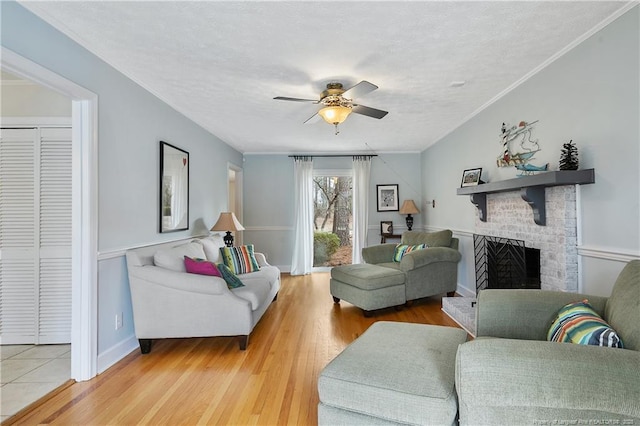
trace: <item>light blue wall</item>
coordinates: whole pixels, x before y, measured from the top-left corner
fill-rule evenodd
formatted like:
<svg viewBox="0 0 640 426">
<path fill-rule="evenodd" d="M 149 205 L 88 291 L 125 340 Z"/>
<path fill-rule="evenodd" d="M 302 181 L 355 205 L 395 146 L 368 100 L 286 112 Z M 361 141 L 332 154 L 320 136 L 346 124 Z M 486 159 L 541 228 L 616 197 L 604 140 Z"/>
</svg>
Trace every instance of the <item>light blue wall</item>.
<svg viewBox="0 0 640 426">
<path fill-rule="evenodd" d="M 257 250 L 267 254 L 269 262 L 280 267 L 286 271 L 290 270 L 294 233 L 294 194 L 293 159 L 285 155 L 245 155 L 244 170 L 244 227 L 244 242 L 256 244 Z M 399 232 L 406 228 L 405 217 L 397 212 L 377 212 L 376 203 L 376 184 L 398 184 L 400 201 L 409 198 L 414 199 L 419 208 L 423 210 L 421 206 L 420 156 L 416 153 L 390 154 L 382 153 L 372 159 L 370 188 L 368 245 L 380 244 L 379 226 L 381 220 L 390 220 L 394 222 L 394 229 Z M 352 158 L 316 157 L 314 161 L 314 170 L 352 170 Z M 416 215 L 413 229 L 420 229 L 422 225 L 422 215 Z"/>
<path fill-rule="evenodd" d="M 243 177 L 243 209 L 244 243 L 255 245 L 257 251 L 264 252 L 270 264 L 282 266 L 291 264 L 291 248 L 293 244 L 293 225 L 294 221 L 293 198 L 293 168 L 292 159 L 284 155 L 245 155 Z"/>
<path fill-rule="evenodd" d="M 227 210 L 227 163 L 242 165 L 241 154 L 179 113 L 65 36 L 14 2 L 1 2 L 2 26 L 1 41 L 3 46 L 88 89 L 98 95 L 98 131 L 99 179 L 98 183 L 99 215 L 98 243 L 100 253 L 98 269 L 98 298 L 99 310 L 98 333 L 98 353 L 101 354 L 133 336 L 130 296 L 123 249 L 163 241 L 175 240 L 202 233 L 212 226 L 220 211 Z M 158 234 L 159 140 L 166 141 L 190 152 L 190 230 L 167 234 Z M 115 314 L 124 313 L 124 328 L 115 331 Z"/>
<path fill-rule="evenodd" d="M 244 167 L 244 239 L 268 254 L 271 264 L 290 266 L 293 235 L 293 161 L 285 155 L 246 155 L 244 165 L 242 155 L 177 112 L 14 2 L 0 2 L 2 14 L 2 45 L 99 95 L 99 252 L 99 354 L 134 336 L 125 260 L 117 253 L 129 247 L 182 238 L 207 231 L 220 212 L 227 209 L 227 163 Z M 467 198 L 455 195 L 463 169 L 482 166 L 487 173 L 484 179 L 494 181 L 514 176 L 514 170 L 499 170 L 493 165 L 500 150 L 498 135 L 500 123 L 540 119 L 536 132 L 543 149 L 537 160 L 556 167 L 561 144 L 571 138 L 579 144 L 581 168 L 595 167 L 597 184 L 582 187 L 583 246 L 608 251 L 639 252 L 639 153 L 638 6 L 421 154 L 382 154 L 372 162 L 370 202 L 369 244 L 378 244 L 379 221 L 392 219 L 398 231 L 402 231 L 405 218 L 396 212 L 376 213 L 375 184 L 398 184 L 400 199 L 413 198 L 421 209 L 413 227 L 449 228 L 472 233 L 476 211 Z M 191 152 L 190 231 L 169 234 L 157 234 L 158 140 L 169 142 Z M 607 295 L 613 279 L 622 266 L 620 262 L 584 257 L 585 291 Z M 316 168 L 344 168 L 344 159 L 317 159 Z M 460 283 L 468 286 L 473 268 L 465 260 L 461 264 Z M 124 313 L 124 329 L 114 331 L 114 315 Z M 468 255 L 468 239 L 462 238 L 462 250 Z M 435 199 L 436 207 L 425 207 L 425 201 Z"/>
<path fill-rule="evenodd" d="M 638 166 L 640 160 L 639 107 L 640 102 L 639 67 L 639 7 L 636 7 L 582 43 L 422 153 L 423 195 L 425 200 L 436 199 L 436 208 L 427 208 L 426 223 L 428 227 L 454 229 L 463 233 L 464 259 L 460 271 L 460 285 L 474 289 L 470 237 L 464 234 L 473 232 L 477 213 L 468 196 L 456 196 L 463 169 L 483 167 L 483 180 L 491 182 L 516 177 L 515 168 L 496 168 L 495 161 L 501 150 L 499 134 L 501 123 L 517 124 L 521 120 L 529 121 L 540 120 L 533 132 L 542 149 L 533 164 L 549 163 L 550 169 L 557 170 L 562 144 L 572 139 L 578 145 L 580 168 L 596 168 L 596 184 L 581 186 L 583 242 L 581 248 L 604 252 L 601 257 L 640 254 L 640 174 Z M 624 264 L 620 261 L 596 258 L 582 255 L 584 291 L 594 294 L 609 295 L 613 281 Z"/>
<path fill-rule="evenodd" d="M 372 158 L 371 177 L 371 185 L 369 199 L 369 222 L 368 245 L 380 244 L 380 221 L 393 221 L 394 234 L 400 234 L 407 230 L 406 223 L 406 215 L 402 215 L 397 212 L 377 212 L 377 185 L 398 184 L 399 207 L 405 199 L 413 199 L 421 213 L 413 215 L 414 219 L 413 230 L 422 230 L 424 210 L 422 195 L 422 183 L 420 177 L 420 155 L 416 153 L 390 154 L 381 153 L 378 157 Z M 398 243 L 400 240 L 390 240 L 389 242 Z"/>
</svg>

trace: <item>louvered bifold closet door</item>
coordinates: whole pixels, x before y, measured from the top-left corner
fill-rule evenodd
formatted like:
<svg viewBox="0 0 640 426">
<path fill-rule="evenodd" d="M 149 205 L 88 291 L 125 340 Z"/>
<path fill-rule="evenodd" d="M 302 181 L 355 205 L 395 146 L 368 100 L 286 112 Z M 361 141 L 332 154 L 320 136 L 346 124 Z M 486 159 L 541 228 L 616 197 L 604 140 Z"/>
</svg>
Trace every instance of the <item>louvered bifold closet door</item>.
<svg viewBox="0 0 640 426">
<path fill-rule="evenodd" d="M 71 130 L 60 128 L 39 128 L 35 129 L 2 129 L 0 140 L 0 334 L 3 344 L 32 343 L 70 343 L 71 312 Z"/>
<path fill-rule="evenodd" d="M 42 344 L 49 343 L 70 343 L 71 317 L 71 236 L 72 223 L 71 213 L 72 203 L 71 192 L 72 156 L 71 133 L 70 129 L 58 128 L 42 128 L 40 138 L 39 208 L 40 212 L 39 225 L 40 248 L 39 259 L 39 299 L 38 342 Z"/>
<path fill-rule="evenodd" d="M 36 173 L 35 175 L 36 149 L 38 142 L 38 129 L 2 129 L 0 135 L 0 334 L 3 344 L 34 343 L 37 341 L 37 301 L 38 297 L 36 261 L 38 257 L 37 244 Z"/>
</svg>

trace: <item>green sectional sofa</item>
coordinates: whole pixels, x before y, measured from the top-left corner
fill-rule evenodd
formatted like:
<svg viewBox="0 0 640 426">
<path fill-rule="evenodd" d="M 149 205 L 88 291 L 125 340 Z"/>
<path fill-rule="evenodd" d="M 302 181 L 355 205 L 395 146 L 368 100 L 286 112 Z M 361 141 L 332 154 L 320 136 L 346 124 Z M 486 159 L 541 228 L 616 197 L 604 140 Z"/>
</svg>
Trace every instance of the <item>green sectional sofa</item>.
<svg viewBox="0 0 640 426">
<path fill-rule="evenodd" d="M 459 240 L 452 237 L 452 230 L 444 230 L 436 232 L 430 232 L 409 231 L 402 233 L 401 245 L 411 245 L 426 244 L 429 248 L 425 250 L 414 251 L 403 256 L 400 262 L 394 261 L 395 244 L 384 244 L 363 248 L 362 255 L 366 263 L 400 271 L 405 274 L 405 297 L 406 301 L 447 293 L 453 295 L 457 288 L 457 270 L 461 255 L 458 250 Z"/>
<path fill-rule="evenodd" d="M 581 294 L 534 290 L 488 290 L 480 292 L 477 307 L 477 339 L 459 346 L 456 363 L 456 387 L 458 396 L 460 424 L 526 424 L 531 425 L 578 424 L 640 424 L 640 259 L 627 264 L 619 276 L 609 298 Z M 555 316 L 565 304 L 587 299 L 596 312 L 617 332 L 624 344 L 624 349 L 547 341 L 547 333 Z"/>
<path fill-rule="evenodd" d="M 394 306 L 398 307 L 414 300 L 443 293 L 454 296 L 457 286 L 457 265 L 461 258 L 458 248 L 458 239 L 452 237 L 452 231 L 445 230 L 432 233 L 409 231 L 402 234 L 400 245 L 392 244 L 384 244 L 363 248 L 362 255 L 366 263 L 332 267 L 330 285 L 330 291 L 336 304 L 343 300 L 363 309 L 365 316 L 370 316 L 371 311 Z M 426 244 L 426 249 L 407 250 L 407 246 L 414 246 Z"/>
<path fill-rule="evenodd" d="M 358 424 L 364 425 L 417 424 L 503 425 L 640 425 L 640 259 L 628 263 L 620 274 L 609 298 L 581 294 L 534 290 L 487 290 L 480 292 L 477 307 L 477 339 L 467 342 L 463 330 L 431 325 L 377 322 L 321 371 L 318 385 L 320 400 L 318 411 L 319 425 Z M 625 348 L 614 348 L 547 341 L 547 334 L 554 319 L 564 305 L 585 300 L 616 331 Z"/>
</svg>

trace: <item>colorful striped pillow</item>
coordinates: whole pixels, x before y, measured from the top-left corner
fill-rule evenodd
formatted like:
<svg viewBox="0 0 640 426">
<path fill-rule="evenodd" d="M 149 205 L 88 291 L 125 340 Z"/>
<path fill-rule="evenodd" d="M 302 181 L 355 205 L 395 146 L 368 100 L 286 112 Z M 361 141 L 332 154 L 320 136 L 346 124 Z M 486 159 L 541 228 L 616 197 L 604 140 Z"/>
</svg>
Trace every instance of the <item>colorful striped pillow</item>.
<svg viewBox="0 0 640 426">
<path fill-rule="evenodd" d="M 547 340 L 555 342 L 563 342 L 610 347 L 623 348 L 623 343 L 617 334 L 595 311 L 586 299 L 585 300 L 568 304 L 561 308 L 556 318 L 553 322 L 547 336 Z"/>
<path fill-rule="evenodd" d="M 421 250 L 429 247 L 425 244 L 411 245 L 402 244 L 398 244 L 395 249 L 393 261 L 396 262 L 400 262 L 403 256 L 413 251 Z"/>
<path fill-rule="evenodd" d="M 236 275 L 258 271 L 260 268 L 255 257 L 253 245 L 242 245 L 244 246 L 232 247 L 221 247 L 220 251 L 223 263 Z"/>
</svg>

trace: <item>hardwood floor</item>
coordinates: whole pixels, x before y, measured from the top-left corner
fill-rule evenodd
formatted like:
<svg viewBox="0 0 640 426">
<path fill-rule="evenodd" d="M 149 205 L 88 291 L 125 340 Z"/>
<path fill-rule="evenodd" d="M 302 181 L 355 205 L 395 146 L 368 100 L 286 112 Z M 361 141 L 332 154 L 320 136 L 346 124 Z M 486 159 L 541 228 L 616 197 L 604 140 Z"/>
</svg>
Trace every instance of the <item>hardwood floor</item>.
<svg viewBox="0 0 640 426">
<path fill-rule="evenodd" d="M 317 377 L 324 366 L 373 323 L 382 320 L 458 326 L 441 311 L 441 299 L 437 297 L 415 301 L 411 307 L 398 311 L 392 308 L 375 312 L 371 318 L 365 318 L 361 310 L 345 302 L 335 306 L 329 293 L 329 273 L 316 273 L 305 277 L 294 277 L 284 274 L 278 300 L 272 304 L 252 333 L 246 351 L 239 351 L 237 338 L 223 337 L 156 340 L 150 354 L 142 355 L 137 350 L 92 381 L 74 383 L 57 391 L 47 399 L 8 420 L 5 424 L 99 425 L 114 424 L 187 425 L 215 424 L 242 425 L 248 424 L 269 425 L 283 424 L 312 425 L 317 423 Z"/>
</svg>

